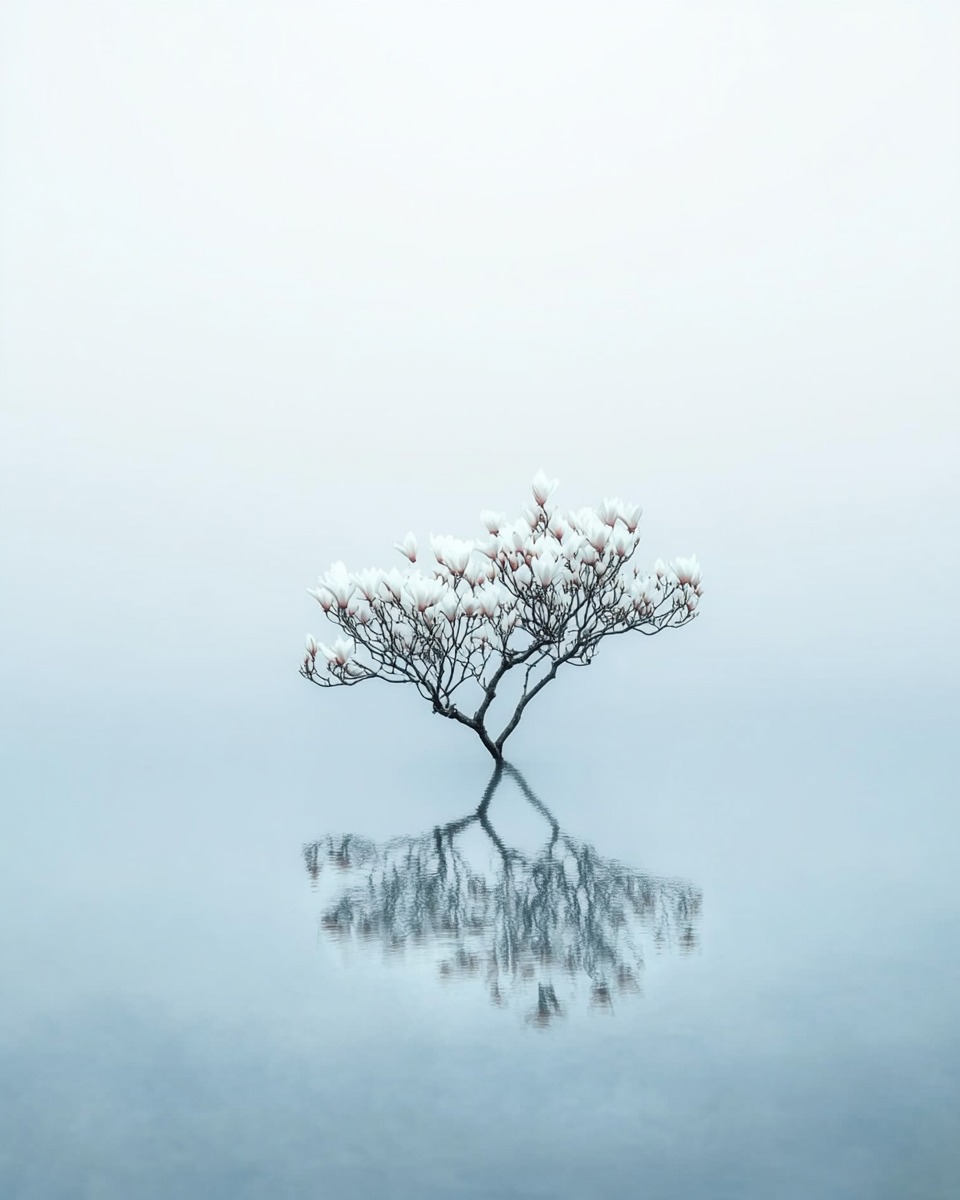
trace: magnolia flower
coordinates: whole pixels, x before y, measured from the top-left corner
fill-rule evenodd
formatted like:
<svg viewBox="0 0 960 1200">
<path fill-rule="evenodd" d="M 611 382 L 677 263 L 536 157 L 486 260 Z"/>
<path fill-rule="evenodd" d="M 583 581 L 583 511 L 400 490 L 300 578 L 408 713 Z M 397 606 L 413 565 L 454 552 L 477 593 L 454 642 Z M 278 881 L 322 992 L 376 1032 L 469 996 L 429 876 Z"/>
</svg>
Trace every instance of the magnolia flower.
<svg viewBox="0 0 960 1200">
<path fill-rule="evenodd" d="M 507 519 L 505 513 L 485 509 L 480 512 L 480 519 L 490 533 L 494 535 L 498 534 L 505 523 Z"/>
<path fill-rule="evenodd" d="M 459 602 L 456 594 L 452 591 L 447 591 L 440 601 L 438 607 L 442 615 L 452 624 L 456 618 L 459 608 Z"/>
<path fill-rule="evenodd" d="M 306 648 L 311 658 L 315 658 L 319 648 L 318 644 L 312 635 L 307 635 L 306 640 Z"/>
<path fill-rule="evenodd" d="M 436 537 L 431 535 L 430 541 L 433 554 L 440 564 L 445 565 L 454 575 L 462 575 L 470 561 L 473 549 L 473 543 L 469 541 L 463 541 L 450 537 Z"/>
<path fill-rule="evenodd" d="M 639 523 L 642 514 L 642 510 L 641 506 L 634 504 L 622 504 L 619 513 L 620 518 L 623 522 L 630 533 L 634 533 Z"/>
<path fill-rule="evenodd" d="M 396 567 L 387 572 L 381 572 L 380 588 L 381 597 L 386 600 L 400 601 L 404 582 L 404 578 Z"/>
<path fill-rule="evenodd" d="M 384 572 L 372 568 L 358 571 L 355 576 L 356 584 L 359 590 L 369 602 L 379 596 Z"/>
<path fill-rule="evenodd" d="M 409 576 L 404 582 L 405 590 L 419 612 L 424 612 L 439 601 L 446 590 L 445 586 L 441 580 L 430 579 L 418 574 Z"/>
<path fill-rule="evenodd" d="M 485 541 L 477 543 L 477 549 L 484 555 L 491 559 L 497 558 L 501 549 L 501 542 L 499 537 L 492 536 Z"/>
<path fill-rule="evenodd" d="M 323 608 L 325 612 L 328 612 L 335 602 L 335 596 L 325 587 L 321 586 L 316 589 L 307 589 L 309 595 L 313 596 L 320 604 Z"/>
<path fill-rule="evenodd" d="M 619 516 L 624 502 L 618 498 L 606 498 L 597 506 L 596 515 L 603 524 L 613 528 Z"/>
<path fill-rule="evenodd" d="M 413 532 L 408 532 L 402 541 L 394 544 L 395 549 L 408 558 L 412 564 L 416 562 L 418 545 L 417 538 Z"/>
<path fill-rule="evenodd" d="M 355 582 L 346 570 L 343 561 L 337 561 L 322 579 L 323 586 L 333 595 L 340 609 L 347 608 L 355 589 Z"/>
<path fill-rule="evenodd" d="M 671 566 L 679 582 L 683 584 L 698 584 L 701 580 L 703 574 L 695 555 L 688 558 L 679 557 L 673 560 Z"/>
<path fill-rule="evenodd" d="M 352 639 L 342 638 L 338 638 L 334 643 L 333 650 L 338 665 L 343 666 L 352 658 L 355 652 L 355 644 Z"/>
<path fill-rule="evenodd" d="M 588 543 L 599 553 L 605 549 L 610 535 L 610 530 L 607 525 L 597 522 L 590 526 L 585 532 Z"/>
<path fill-rule="evenodd" d="M 520 564 L 513 573 L 513 578 L 516 584 L 521 587 L 527 587 L 533 581 L 533 575 L 531 569 L 525 564 Z"/>
<path fill-rule="evenodd" d="M 486 566 L 484 563 L 471 559 L 466 565 L 463 572 L 463 576 L 467 582 L 472 587 L 486 577 Z"/>
<path fill-rule="evenodd" d="M 559 572 L 559 566 L 555 559 L 549 554 L 544 554 L 535 559 L 532 568 L 533 574 L 540 585 L 546 587 L 552 583 Z"/>
<path fill-rule="evenodd" d="M 331 667 L 343 667 L 352 657 L 355 651 L 355 644 L 352 639 L 337 638 L 332 648 L 319 642 L 318 649 L 323 653 Z"/>
<path fill-rule="evenodd" d="M 478 595 L 468 594 L 463 597 L 461 602 L 462 610 L 465 616 L 472 618 L 480 614 L 482 610 L 481 598 Z"/>
<path fill-rule="evenodd" d="M 623 557 L 633 545 L 633 538 L 627 530 L 622 528 L 617 528 L 612 531 L 610 542 L 614 551 L 619 557 Z"/>
<path fill-rule="evenodd" d="M 548 479 L 541 468 L 535 476 L 531 485 L 534 498 L 538 506 L 544 507 L 550 497 L 559 485 L 559 479 Z"/>
<path fill-rule="evenodd" d="M 480 608 L 484 616 L 491 620 L 494 617 L 500 604 L 500 589 L 495 585 L 489 585 L 483 588 L 479 596 Z"/>
</svg>

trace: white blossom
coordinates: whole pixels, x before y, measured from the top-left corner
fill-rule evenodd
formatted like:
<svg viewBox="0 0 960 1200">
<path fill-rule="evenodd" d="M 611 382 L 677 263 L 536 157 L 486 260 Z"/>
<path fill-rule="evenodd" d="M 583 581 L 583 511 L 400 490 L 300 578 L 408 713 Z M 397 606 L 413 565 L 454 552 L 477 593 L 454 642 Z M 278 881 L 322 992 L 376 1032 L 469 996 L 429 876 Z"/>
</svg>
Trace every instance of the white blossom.
<svg viewBox="0 0 960 1200">
<path fill-rule="evenodd" d="M 321 605 L 325 612 L 329 612 L 330 608 L 336 603 L 336 599 L 332 592 L 327 588 L 321 585 L 316 589 L 307 589 L 309 594 L 315 598 Z"/>
<path fill-rule="evenodd" d="M 597 506 L 596 514 L 600 521 L 612 529 L 615 525 L 620 515 L 621 510 L 623 506 L 623 501 L 619 498 L 606 498 Z"/>
<path fill-rule="evenodd" d="M 346 570 L 343 561 L 338 561 L 330 569 L 322 579 L 322 584 L 332 595 L 340 609 L 347 608 L 356 587 L 355 582 Z"/>
<path fill-rule="evenodd" d="M 585 531 L 585 535 L 588 542 L 598 553 L 602 552 L 605 548 L 609 539 L 611 531 L 610 527 L 598 521 L 594 521 Z"/>
<path fill-rule="evenodd" d="M 532 482 L 532 490 L 535 501 L 541 508 L 545 506 L 547 502 L 559 485 L 559 479 L 549 479 L 541 468 L 535 476 Z"/>
<path fill-rule="evenodd" d="M 429 578 L 417 573 L 407 577 L 404 583 L 405 591 L 419 612 L 424 612 L 440 600 L 445 590 L 443 582 L 439 580 Z"/>
<path fill-rule="evenodd" d="M 455 621 L 457 615 L 460 607 L 460 603 L 456 595 L 453 591 L 448 591 L 439 602 L 438 607 L 443 616 L 445 616 L 451 624 Z"/>
<path fill-rule="evenodd" d="M 384 573 L 380 570 L 371 568 L 358 571 L 355 576 L 356 586 L 362 594 L 369 602 L 380 596 Z"/>
<path fill-rule="evenodd" d="M 683 584 L 691 583 L 695 584 L 699 583 L 702 577 L 701 569 L 695 555 L 688 558 L 679 557 L 673 560 L 671 566 L 679 582 Z"/>
<path fill-rule="evenodd" d="M 533 574 L 540 585 L 546 588 L 553 582 L 559 570 L 556 560 L 549 554 L 543 554 L 534 561 L 532 568 Z"/>
<path fill-rule="evenodd" d="M 462 575 L 470 561 L 473 550 L 473 543 L 469 541 L 463 541 L 450 537 L 439 537 L 431 535 L 430 541 L 433 554 L 439 563 L 445 566 L 455 575 Z"/>
</svg>

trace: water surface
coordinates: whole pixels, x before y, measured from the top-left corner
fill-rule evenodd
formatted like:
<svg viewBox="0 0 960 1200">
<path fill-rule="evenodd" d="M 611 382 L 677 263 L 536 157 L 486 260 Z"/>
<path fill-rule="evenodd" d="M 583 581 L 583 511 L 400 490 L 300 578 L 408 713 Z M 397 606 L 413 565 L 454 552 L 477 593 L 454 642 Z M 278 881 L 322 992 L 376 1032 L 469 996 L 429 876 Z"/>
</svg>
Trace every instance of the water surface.
<svg viewBox="0 0 960 1200">
<path fill-rule="evenodd" d="M 493 778 L 482 750 L 412 718 L 390 698 L 362 738 L 350 733 L 352 717 L 318 729 L 313 708 L 298 727 L 287 714 L 118 711 L 78 714 L 52 754 L 37 749 L 35 713 L 10 714 L 3 858 L 0 1191 L 9 1197 L 578 1196 L 632 1192 L 681 1197 L 953 1197 L 960 1174 L 957 1146 L 960 898 L 955 871 L 956 807 L 948 788 L 947 731 L 935 714 L 852 713 L 850 706 L 703 710 L 679 733 L 664 713 L 631 745 L 606 737 L 604 712 L 585 717 L 582 742 L 550 745 L 550 712 L 517 747 L 517 769 Z"/>
</svg>

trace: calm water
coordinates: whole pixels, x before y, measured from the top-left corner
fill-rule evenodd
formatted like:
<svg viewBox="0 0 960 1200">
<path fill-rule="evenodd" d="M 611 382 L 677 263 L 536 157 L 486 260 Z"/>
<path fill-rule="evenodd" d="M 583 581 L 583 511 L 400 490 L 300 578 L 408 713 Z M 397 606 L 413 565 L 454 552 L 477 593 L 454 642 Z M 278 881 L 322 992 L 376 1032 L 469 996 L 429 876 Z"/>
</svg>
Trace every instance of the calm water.
<svg viewBox="0 0 960 1200">
<path fill-rule="evenodd" d="M 1 928 L 3 1019 L 0 1041 L 0 1193 L 5 1197 L 575 1197 L 642 1193 L 659 1197 L 955 1197 L 960 1181 L 958 820 L 950 763 L 951 721 L 936 703 L 854 704 L 845 696 L 693 706 L 681 727 L 669 711 L 628 727 L 595 702 L 577 739 L 558 737 L 553 709 L 516 736 L 516 768 L 494 779 L 481 749 L 388 696 L 356 736 L 356 707 L 322 707 L 298 691 L 282 712 L 102 706 L 58 720 L 55 746 L 45 743 L 40 710 L 7 715 Z"/>
</svg>

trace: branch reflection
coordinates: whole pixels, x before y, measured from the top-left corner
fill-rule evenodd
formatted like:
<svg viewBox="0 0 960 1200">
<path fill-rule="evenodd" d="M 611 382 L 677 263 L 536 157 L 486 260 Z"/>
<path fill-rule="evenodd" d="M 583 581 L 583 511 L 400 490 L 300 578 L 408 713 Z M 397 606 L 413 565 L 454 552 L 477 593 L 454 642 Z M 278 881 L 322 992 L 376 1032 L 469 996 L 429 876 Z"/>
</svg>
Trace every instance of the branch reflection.
<svg viewBox="0 0 960 1200">
<path fill-rule="evenodd" d="M 499 763 L 475 812 L 425 834 L 377 843 L 355 835 L 329 836 L 304 846 L 305 865 L 315 883 L 325 869 L 348 874 L 322 917 L 322 929 L 333 938 L 378 943 L 391 953 L 430 945 L 441 949 L 441 978 L 483 978 L 493 1003 L 504 1004 L 508 991 L 536 992 L 536 1002 L 527 1020 L 545 1026 L 563 1012 L 556 988 L 585 981 L 593 1006 L 610 1009 L 615 994 L 638 992 L 643 964 L 643 934 L 658 950 L 672 945 L 684 953 L 695 948 L 702 893 L 684 880 L 655 877 L 599 855 L 593 847 L 563 832 L 557 821 L 514 766 Z M 513 780 L 528 803 L 545 819 L 549 832 L 545 845 L 532 856 L 506 845 L 489 817 L 491 801 L 506 777 Z M 481 828 L 494 852 L 488 870 L 470 861 L 462 843 L 467 830 Z"/>
</svg>

